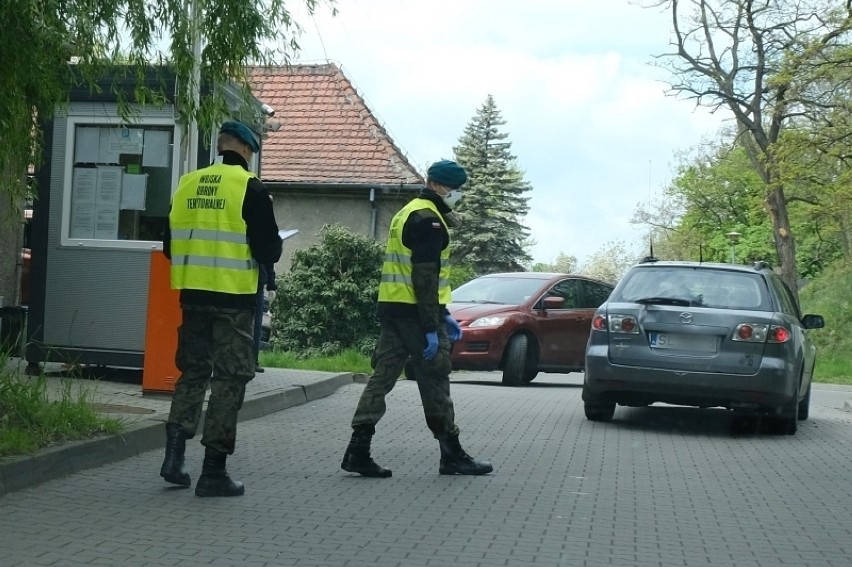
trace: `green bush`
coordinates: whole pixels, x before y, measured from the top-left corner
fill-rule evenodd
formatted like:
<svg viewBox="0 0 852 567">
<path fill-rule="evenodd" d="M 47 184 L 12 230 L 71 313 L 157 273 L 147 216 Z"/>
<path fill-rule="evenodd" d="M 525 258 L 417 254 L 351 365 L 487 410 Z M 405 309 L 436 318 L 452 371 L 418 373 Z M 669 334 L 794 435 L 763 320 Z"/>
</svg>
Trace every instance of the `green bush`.
<svg viewBox="0 0 852 567">
<path fill-rule="evenodd" d="M 295 353 L 305 357 L 330 356 L 351 348 L 363 353 L 371 353 L 378 335 L 378 323 L 375 312 L 384 249 L 379 243 L 353 233 L 341 226 L 327 225 L 320 230 L 320 243 L 294 253 L 290 272 L 278 278 L 278 290 L 271 307 L 272 331 L 271 345 L 273 349 Z"/>
</svg>

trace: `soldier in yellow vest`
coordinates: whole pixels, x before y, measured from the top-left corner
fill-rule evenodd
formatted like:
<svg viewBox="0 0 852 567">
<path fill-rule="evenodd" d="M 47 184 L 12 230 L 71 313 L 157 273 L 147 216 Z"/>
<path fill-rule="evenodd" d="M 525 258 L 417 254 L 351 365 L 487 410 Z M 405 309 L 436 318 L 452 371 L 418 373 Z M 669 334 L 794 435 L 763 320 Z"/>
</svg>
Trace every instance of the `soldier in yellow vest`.
<svg viewBox="0 0 852 567">
<path fill-rule="evenodd" d="M 244 484 L 230 479 L 225 469 L 226 457 L 234 452 L 238 414 L 243 402 L 246 385 L 255 375 L 253 331 L 258 278 L 258 264 L 272 264 L 280 258 L 282 247 L 269 193 L 258 178 L 248 170 L 248 164 L 259 149 L 258 141 L 249 128 L 239 122 L 229 121 L 222 125 L 217 142 L 219 156 L 214 164 L 182 176 L 173 198 L 168 230 L 164 238 L 164 252 L 171 262 L 171 285 L 180 291 L 182 322 L 179 329 L 176 362 L 181 374 L 177 382 L 166 427 L 167 437 L 164 462 L 160 474 L 168 482 L 187 487 L 192 483 L 184 462 L 186 440 L 194 436 L 199 425 L 206 391 L 209 385 L 210 393 L 201 442 L 205 447 L 203 467 L 194 492 L 199 496 L 236 496 L 244 494 Z"/>
<path fill-rule="evenodd" d="M 373 358 L 374 372 L 361 395 L 352 423 L 353 433 L 341 466 L 343 470 L 371 477 L 391 477 L 391 471 L 377 464 L 370 456 L 370 446 L 376 425 L 386 412 L 385 397 L 394 387 L 408 359 L 412 360 L 427 425 L 438 441 L 441 455 L 439 474 L 481 475 L 492 472 L 492 464 L 473 459 L 460 446 L 450 391 L 450 341 L 461 337 L 461 329 L 445 307 L 451 300 L 449 281 L 449 245 L 448 220 L 456 217 L 451 208 L 461 195 L 459 188 L 468 180 L 465 170 L 453 161 L 443 160 L 431 165 L 427 172 L 426 188 L 393 217 L 390 226 L 378 295 L 377 313 L 382 327 Z"/>
</svg>

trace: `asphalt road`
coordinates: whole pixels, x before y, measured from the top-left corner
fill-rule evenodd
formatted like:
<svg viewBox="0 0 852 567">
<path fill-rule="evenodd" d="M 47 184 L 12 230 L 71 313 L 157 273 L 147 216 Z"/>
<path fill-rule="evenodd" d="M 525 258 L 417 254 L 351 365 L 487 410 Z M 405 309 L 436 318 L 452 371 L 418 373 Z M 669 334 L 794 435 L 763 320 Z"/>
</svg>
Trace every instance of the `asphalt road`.
<svg viewBox="0 0 852 567">
<path fill-rule="evenodd" d="M 541 375 L 528 389 L 500 387 L 498 374 L 457 374 L 452 387 L 463 446 L 473 455 L 492 460 L 496 472 L 484 477 L 450 477 L 438 475 L 438 447 L 425 428 L 415 382 L 400 382 L 389 398 L 389 410 L 374 439 L 373 455 L 380 464 L 394 469 L 391 479 L 369 479 L 344 473 L 338 466 L 350 434 L 348 423 L 363 385 L 346 385 L 327 398 L 240 424 L 238 450 L 229 462 L 230 473 L 247 484 L 246 496 L 232 499 L 201 499 L 190 490 L 170 488 L 158 477 L 161 451 L 151 452 L 0 497 L 0 565 L 243 566 L 605 566 L 849 566 L 852 559 L 852 414 L 841 409 L 851 390 L 823 386 L 814 391 L 811 417 L 792 438 L 756 432 L 732 435 L 728 412 L 675 407 L 617 408 L 613 423 L 591 423 L 584 418 L 580 396 L 581 375 Z M 199 444 L 191 441 L 187 460 L 196 479 L 203 454 Z"/>
</svg>

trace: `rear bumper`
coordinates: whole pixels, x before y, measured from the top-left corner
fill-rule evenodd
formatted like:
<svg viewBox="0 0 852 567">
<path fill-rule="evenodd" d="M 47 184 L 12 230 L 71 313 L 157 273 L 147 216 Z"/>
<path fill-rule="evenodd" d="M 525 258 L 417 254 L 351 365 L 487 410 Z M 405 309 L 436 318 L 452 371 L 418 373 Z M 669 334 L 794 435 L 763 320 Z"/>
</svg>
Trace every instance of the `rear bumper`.
<svg viewBox="0 0 852 567">
<path fill-rule="evenodd" d="M 799 377 L 796 371 L 782 360 L 765 356 L 756 372 L 749 375 L 678 371 L 612 364 L 608 359 L 608 347 L 600 345 L 590 345 L 586 354 L 586 368 L 582 396 L 585 402 L 614 402 L 624 405 L 647 405 L 658 402 L 689 406 L 710 407 L 718 406 L 746 411 L 775 411 L 788 404 L 797 397 Z"/>
</svg>

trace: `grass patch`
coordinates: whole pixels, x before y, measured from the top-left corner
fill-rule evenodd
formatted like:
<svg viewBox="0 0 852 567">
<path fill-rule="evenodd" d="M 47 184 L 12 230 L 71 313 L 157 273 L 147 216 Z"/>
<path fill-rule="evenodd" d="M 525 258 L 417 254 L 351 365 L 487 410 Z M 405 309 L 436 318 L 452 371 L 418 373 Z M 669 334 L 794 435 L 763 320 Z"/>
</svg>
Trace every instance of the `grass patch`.
<svg viewBox="0 0 852 567">
<path fill-rule="evenodd" d="M 333 372 L 347 372 L 372 374 L 372 369 L 370 363 L 370 359 L 353 348 L 332 356 L 322 357 L 302 358 L 296 353 L 281 351 L 261 351 L 260 356 L 261 365 L 270 367 Z"/>
<path fill-rule="evenodd" d="M 825 356 L 818 356 L 814 373 L 814 382 L 852 385 L 852 365 L 848 359 Z"/>
<path fill-rule="evenodd" d="M 825 318 L 825 328 L 808 331 L 817 349 L 817 357 L 814 378 L 816 382 L 842 384 L 852 384 L 852 361 L 849 354 L 852 350 L 852 337 L 846 331 L 852 322 L 852 266 L 840 262 L 825 270 L 820 276 L 801 289 L 799 294 L 802 312 L 820 314 Z"/>
<path fill-rule="evenodd" d="M 8 356 L 1 356 L 0 361 L 4 370 L 0 370 L 0 456 L 28 454 L 48 446 L 71 440 L 83 439 L 102 434 L 120 433 L 124 426 L 120 420 L 102 417 L 92 408 L 90 392 L 78 384 L 74 386 L 71 380 L 63 380 L 58 387 L 50 388 L 43 372 L 37 377 L 26 376 L 15 370 L 8 370 Z"/>
</svg>

